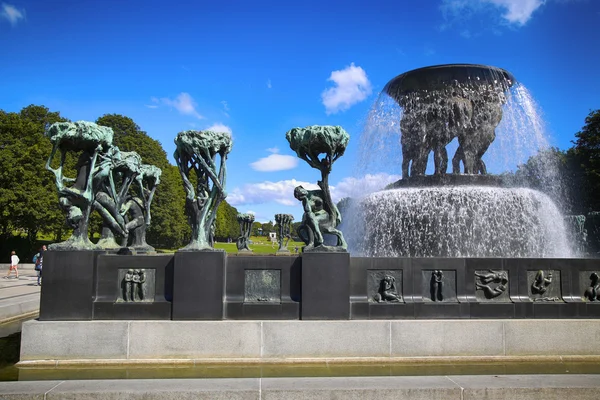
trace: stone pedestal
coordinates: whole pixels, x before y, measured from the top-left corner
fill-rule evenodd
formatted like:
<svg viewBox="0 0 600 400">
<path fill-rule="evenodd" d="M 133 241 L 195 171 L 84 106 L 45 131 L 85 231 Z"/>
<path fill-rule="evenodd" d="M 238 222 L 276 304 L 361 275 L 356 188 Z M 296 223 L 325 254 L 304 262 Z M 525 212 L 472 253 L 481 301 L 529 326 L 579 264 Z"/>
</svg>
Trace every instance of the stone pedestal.
<svg viewBox="0 0 600 400">
<path fill-rule="evenodd" d="M 176 252 L 174 258 L 173 289 L 173 301 L 172 316 L 173 320 L 223 320 L 224 285 L 225 267 L 225 252 L 217 251 L 191 251 L 189 252 Z"/>
<path fill-rule="evenodd" d="M 48 251 L 44 253 L 43 274 L 43 283 L 41 292 L 39 320 L 43 321 L 70 320 L 91 320 L 93 315 L 93 297 L 94 289 L 95 261 L 99 252 L 91 251 Z"/>
<path fill-rule="evenodd" d="M 346 320 L 350 318 L 350 258 L 349 253 L 303 253 L 302 258 L 301 320 Z"/>
<path fill-rule="evenodd" d="M 99 255 L 96 261 L 96 291 L 93 318 L 108 320 L 133 320 L 137 319 L 146 320 L 171 320 L 173 276 L 173 255 L 164 255 Z M 127 276 L 133 273 L 143 274 L 144 283 L 127 282 Z"/>
<path fill-rule="evenodd" d="M 226 284 L 225 319 L 263 319 L 267 320 L 284 319 L 299 319 L 300 299 L 300 279 L 301 261 L 300 257 L 273 257 L 239 256 L 227 258 Z"/>
</svg>

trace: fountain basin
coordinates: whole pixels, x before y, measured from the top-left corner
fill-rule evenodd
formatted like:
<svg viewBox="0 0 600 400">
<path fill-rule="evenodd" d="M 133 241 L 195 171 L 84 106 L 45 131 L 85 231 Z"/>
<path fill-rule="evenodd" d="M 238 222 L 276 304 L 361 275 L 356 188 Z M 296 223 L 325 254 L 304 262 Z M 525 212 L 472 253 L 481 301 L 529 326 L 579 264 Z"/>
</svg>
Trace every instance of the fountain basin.
<svg viewBox="0 0 600 400">
<path fill-rule="evenodd" d="M 479 85 L 487 84 L 502 85 L 507 88 L 511 87 L 516 80 L 511 73 L 503 69 L 497 67 L 475 64 L 447 64 L 443 65 L 430 66 L 417 69 L 399 75 L 388 82 L 384 88 L 384 91 L 397 100 L 401 96 L 411 93 L 426 90 L 442 90 L 452 83 Z"/>
<path fill-rule="evenodd" d="M 522 188 L 507 188 L 476 186 L 436 186 L 430 187 L 416 187 L 387 190 L 371 194 L 360 201 L 356 231 L 360 233 L 355 246 L 358 253 L 365 256 L 382 257 L 566 257 L 572 256 L 559 210 L 549 197 L 538 191 Z"/>
</svg>

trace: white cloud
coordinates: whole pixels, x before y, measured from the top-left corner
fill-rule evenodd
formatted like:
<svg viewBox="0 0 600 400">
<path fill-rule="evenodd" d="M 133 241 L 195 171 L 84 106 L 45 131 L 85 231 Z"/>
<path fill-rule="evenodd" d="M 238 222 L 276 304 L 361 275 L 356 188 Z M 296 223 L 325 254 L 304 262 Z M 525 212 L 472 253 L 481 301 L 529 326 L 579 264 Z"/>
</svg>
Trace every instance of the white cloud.
<svg viewBox="0 0 600 400">
<path fill-rule="evenodd" d="M 323 104 L 328 115 L 349 109 L 352 105 L 356 104 L 366 99 L 372 92 L 372 86 L 364 70 L 360 67 L 355 66 L 353 62 L 351 65 L 342 70 L 333 71 L 328 80 L 334 82 L 335 86 L 324 91 L 321 96 Z"/>
<path fill-rule="evenodd" d="M 294 188 L 300 185 L 307 189 L 311 190 L 318 189 L 318 185 L 307 182 L 292 179 L 275 182 L 268 181 L 251 184 L 246 184 L 240 188 L 234 188 L 227 197 L 227 202 L 232 205 L 253 204 L 262 204 L 270 202 L 275 202 L 283 205 L 290 206 L 300 205 L 300 202 L 293 197 Z"/>
<path fill-rule="evenodd" d="M 287 170 L 295 168 L 298 164 L 298 158 L 294 156 L 278 154 L 274 153 L 266 157 L 260 159 L 250 164 L 251 168 L 257 171 L 266 172 L 280 171 Z"/>
<path fill-rule="evenodd" d="M 153 109 L 158 108 L 158 105 L 154 104 L 150 104 L 152 105 L 144 105 L 148 108 L 149 108 Z"/>
<path fill-rule="evenodd" d="M 19 10 L 13 5 L 2 3 L 1 8 L 0 17 L 8 20 L 10 24 L 14 26 L 21 20 L 25 18 L 25 14 L 24 10 Z"/>
<path fill-rule="evenodd" d="M 545 4 L 546 0 L 484 0 L 504 9 L 505 13 L 501 16 L 510 23 L 513 23 L 521 26 L 526 24 L 529 20 L 534 12 L 540 7 Z"/>
<path fill-rule="evenodd" d="M 232 134 L 232 129 L 228 126 L 221 123 L 216 123 L 205 129 L 215 132 L 225 132 L 231 134 Z"/>
<path fill-rule="evenodd" d="M 267 88 L 270 89 L 272 88 L 272 84 L 271 79 L 268 79 L 267 82 Z"/>
<path fill-rule="evenodd" d="M 277 153 L 279 152 L 279 148 L 275 147 L 271 147 L 273 148 L 267 148 L 266 151 L 272 153 Z"/>
<path fill-rule="evenodd" d="M 196 111 L 196 104 L 191 95 L 185 92 L 181 92 L 175 99 L 163 98 L 160 99 L 160 102 L 166 105 L 170 106 L 174 108 L 182 114 L 186 115 L 190 115 L 195 117 L 199 119 L 203 119 L 205 118 Z"/>
<path fill-rule="evenodd" d="M 228 203 L 232 205 L 255 204 L 262 204 L 270 202 L 275 202 L 283 205 L 290 206 L 300 205 L 300 202 L 293 197 L 294 188 L 300 185 L 309 190 L 315 190 L 320 189 L 316 184 L 292 179 L 275 182 L 268 181 L 244 185 L 240 188 L 234 188 L 230 193 L 227 198 Z M 330 186 L 332 200 L 336 203 L 344 197 L 358 198 L 382 189 L 388 184 L 399 180 L 401 176 L 382 174 L 369 175 L 359 178 L 348 177 L 343 179 L 335 186 Z"/>
<path fill-rule="evenodd" d="M 345 197 L 358 198 L 362 197 L 374 192 L 381 190 L 391 183 L 398 181 L 402 177 L 399 175 L 391 175 L 383 173 L 377 174 L 368 174 L 360 178 L 349 177 L 343 178 L 336 186 L 330 186 L 331 195 L 334 202 L 337 202 Z"/>
<path fill-rule="evenodd" d="M 473 14 L 488 11 L 495 13 L 501 12 L 501 18 L 509 24 L 517 26 L 524 26 L 531 18 L 534 12 L 542 6 L 546 4 L 547 0 L 442 0 L 441 10 L 446 18 L 451 17 L 450 19 L 455 21 L 460 20 L 469 19 Z M 452 21 L 448 24 L 442 25 L 442 30 L 452 24 Z"/>
</svg>

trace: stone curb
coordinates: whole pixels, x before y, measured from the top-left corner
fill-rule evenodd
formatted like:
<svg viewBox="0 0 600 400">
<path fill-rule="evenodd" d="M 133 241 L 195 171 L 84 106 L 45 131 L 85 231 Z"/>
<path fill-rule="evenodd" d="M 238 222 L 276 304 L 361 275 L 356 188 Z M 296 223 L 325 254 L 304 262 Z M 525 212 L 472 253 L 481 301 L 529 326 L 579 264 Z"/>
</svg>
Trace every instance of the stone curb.
<svg viewBox="0 0 600 400">
<path fill-rule="evenodd" d="M 523 400 L 537 400 L 543 398 L 576 398 L 580 400 L 597 400 L 599 385 L 597 375 L 512 375 L 482 376 L 434 376 L 303 378 L 185 379 L 164 379 L 142 380 L 138 379 L 110 380 L 38 381 L 5 382 L 0 384 L 0 398 L 8 400 L 25 399 L 100 399 L 104 400 L 121 399 L 201 399 L 256 400 L 285 400 L 346 398 L 366 400 L 402 399 L 489 400 L 507 398 Z"/>
</svg>

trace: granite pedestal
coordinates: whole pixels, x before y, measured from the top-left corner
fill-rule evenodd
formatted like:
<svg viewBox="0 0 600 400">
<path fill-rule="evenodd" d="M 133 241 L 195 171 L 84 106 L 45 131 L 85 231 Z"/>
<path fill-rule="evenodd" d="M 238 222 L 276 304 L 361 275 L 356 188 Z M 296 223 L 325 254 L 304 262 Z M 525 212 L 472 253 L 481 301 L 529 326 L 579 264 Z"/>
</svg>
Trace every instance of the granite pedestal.
<svg viewBox="0 0 600 400">
<path fill-rule="evenodd" d="M 93 316 L 93 300 L 96 259 L 99 253 L 95 251 L 48 251 L 44 253 L 43 274 L 43 285 L 41 290 L 40 309 L 40 320 L 44 321 L 61 320 L 91 320 Z"/>
<path fill-rule="evenodd" d="M 350 318 L 350 253 L 328 253 L 310 252 L 302 254 L 302 275 L 301 320 L 345 320 Z"/>
<path fill-rule="evenodd" d="M 173 286 L 173 301 L 172 316 L 173 320 L 223 320 L 223 312 L 225 273 L 226 256 L 224 251 L 197 251 L 183 252 L 175 252 L 174 261 Z"/>
<path fill-rule="evenodd" d="M 300 319 L 300 286 L 301 258 L 296 256 L 261 257 L 255 256 L 231 256 L 227 258 L 225 313 L 225 319 L 245 319 L 249 320 L 264 319 Z"/>
<path fill-rule="evenodd" d="M 93 319 L 116 320 L 167 320 L 171 319 L 173 279 L 173 255 L 99 255 L 96 262 L 96 294 L 93 306 Z M 126 281 L 128 275 L 132 275 L 136 271 L 142 271 L 144 282 Z"/>
</svg>

